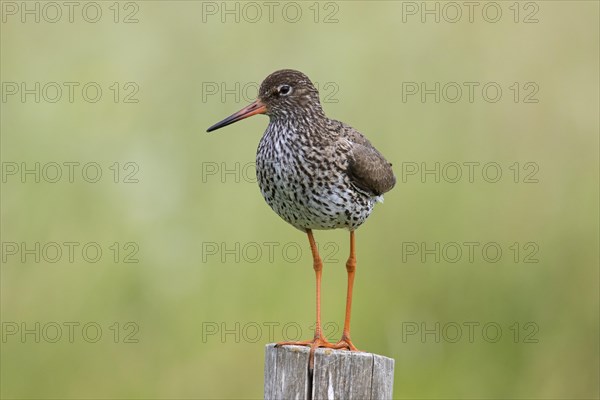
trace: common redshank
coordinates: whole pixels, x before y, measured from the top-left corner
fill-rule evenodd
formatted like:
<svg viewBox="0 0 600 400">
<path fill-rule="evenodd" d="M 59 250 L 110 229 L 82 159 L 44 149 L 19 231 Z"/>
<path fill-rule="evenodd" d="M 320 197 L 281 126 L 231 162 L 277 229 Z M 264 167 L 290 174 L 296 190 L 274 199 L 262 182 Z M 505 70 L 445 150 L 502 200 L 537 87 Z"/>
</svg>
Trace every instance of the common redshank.
<svg viewBox="0 0 600 400">
<path fill-rule="evenodd" d="M 258 146 L 256 158 L 257 181 L 263 196 L 270 207 L 285 221 L 307 234 L 313 258 L 313 265 L 316 275 L 316 324 L 314 338 L 306 341 L 291 341 L 281 342 L 276 345 L 310 345 L 310 366 L 312 370 L 315 349 L 321 347 L 357 351 L 350 337 L 350 323 L 353 287 L 356 265 L 355 246 L 355 231 L 370 215 L 376 202 L 383 200 L 382 195 L 394 187 L 396 180 L 390 164 L 382 155 L 362 134 L 345 123 L 328 118 L 324 113 L 320 103 L 318 91 L 308 77 L 299 71 L 287 69 L 277 71 L 268 76 L 260 86 L 258 99 L 246 107 L 209 128 L 210 132 L 256 114 L 265 114 L 269 116 L 270 122 Z M 331 343 L 324 337 L 321 326 L 321 278 L 323 265 L 313 235 L 313 230 L 345 228 L 350 231 L 350 253 L 346 266 L 348 276 L 345 319 L 342 337 L 337 343 Z"/>
</svg>

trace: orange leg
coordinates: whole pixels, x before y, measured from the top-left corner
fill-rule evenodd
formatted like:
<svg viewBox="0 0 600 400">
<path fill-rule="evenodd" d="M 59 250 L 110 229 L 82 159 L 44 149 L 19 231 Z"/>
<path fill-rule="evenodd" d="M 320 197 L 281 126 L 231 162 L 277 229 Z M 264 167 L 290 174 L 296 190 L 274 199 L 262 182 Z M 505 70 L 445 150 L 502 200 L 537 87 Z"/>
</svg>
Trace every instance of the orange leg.
<svg viewBox="0 0 600 400">
<path fill-rule="evenodd" d="M 346 308 L 345 319 L 342 337 L 333 347 L 337 349 L 344 348 L 354 351 L 358 351 L 351 341 L 350 336 L 350 324 L 352 300 L 353 286 L 356 266 L 355 245 L 354 231 L 350 231 L 350 254 L 346 264 L 346 267 L 348 275 L 348 282 L 347 291 Z"/>
<path fill-rule="evenodd" d="M 317 311 L 316 324 L 314 337 L 312 340 L 300 341 L 286 341 L 277 343 L 276 346 L 291 345 L 295 345 L 310 346 L 309 366 L 312 371 L 314 364 L 314 353 L 317 348 L 322 347 L 334 348 L 334 346 L 322 335 L 321 320 L 321 309 L 320 305 L 321 301 L 321 280 L 323 264 L 321 259 L 311 230 L 309 229 L 307 233 L 313 257 L 313 265 L 316 275 L 316 313 Z"/>
</svg>

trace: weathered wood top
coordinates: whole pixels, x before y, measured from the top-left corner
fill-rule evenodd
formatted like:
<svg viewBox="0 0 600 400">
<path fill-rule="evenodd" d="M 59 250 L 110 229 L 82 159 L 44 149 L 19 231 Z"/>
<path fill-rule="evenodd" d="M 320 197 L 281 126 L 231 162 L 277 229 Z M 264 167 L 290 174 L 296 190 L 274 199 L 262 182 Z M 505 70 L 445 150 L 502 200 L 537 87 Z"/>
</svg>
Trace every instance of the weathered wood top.
<svg viewBox="0 0 600 400">
<path fill-rule="evenodd" d="M 309 353 L 309 348 L 304 346 L 288 346 L 276 347 L 272 344 L 267 344 L 265 352 L 265 399 L 358 399 L 362 400 L 371 399 L 392 399 L 393 383 L 394 359 L 370 353 L 341 350 L 317 349 L 315 353 L 314 370 L 311 377 L 308 369 Z"/>
</svg>

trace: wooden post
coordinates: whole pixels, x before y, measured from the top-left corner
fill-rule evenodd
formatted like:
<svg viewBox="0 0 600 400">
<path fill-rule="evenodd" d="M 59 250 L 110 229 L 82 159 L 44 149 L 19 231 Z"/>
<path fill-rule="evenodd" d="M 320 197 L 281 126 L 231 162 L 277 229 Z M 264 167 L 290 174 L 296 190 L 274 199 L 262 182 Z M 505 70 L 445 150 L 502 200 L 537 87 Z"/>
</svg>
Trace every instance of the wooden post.
<svg viewBox="0 0 600 400">
<path fill-rule="evenodd" d="M 291 399 L 306 399 L 310 400 L 325 399 L 392 399 L 393 383 L 394 359 L 374 354 L 361 352 L 352 352 L 343 350 L 317 349 L 315 353 L 314 368 L 312 377 L 308 370 L 309 348 L 304 346 L 288 346 L 276 347 L 272 344 L 267 344 L 265 352 L 265 367 L 264 398 L 268 400 Z"/>
</svg>

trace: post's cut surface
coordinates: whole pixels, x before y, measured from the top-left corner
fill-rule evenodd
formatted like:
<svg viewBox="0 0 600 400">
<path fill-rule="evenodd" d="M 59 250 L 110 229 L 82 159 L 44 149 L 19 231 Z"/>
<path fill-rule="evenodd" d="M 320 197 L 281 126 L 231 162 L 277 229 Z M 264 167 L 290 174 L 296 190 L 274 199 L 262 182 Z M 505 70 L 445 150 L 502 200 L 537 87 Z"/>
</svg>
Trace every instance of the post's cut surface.
<svg viewBox="0 0 600 400">
<path fill-rule="evenodd" d="M 344 350 L 317 349 L 315 353 L 314 370 L 312 376 L 308 372 L 309 348 L 304 346 L 288 346 L 276 347 L 272 344 L 267 344 L 265 351 L 265 367 L 264 398 L 268 400 L 279 399 L 307 399 L 311 400 L 324 399 L 392 399 L 393 383 L 394 359 L 374 354 L 361 352 L 352 352 Z"/>
</svg>

